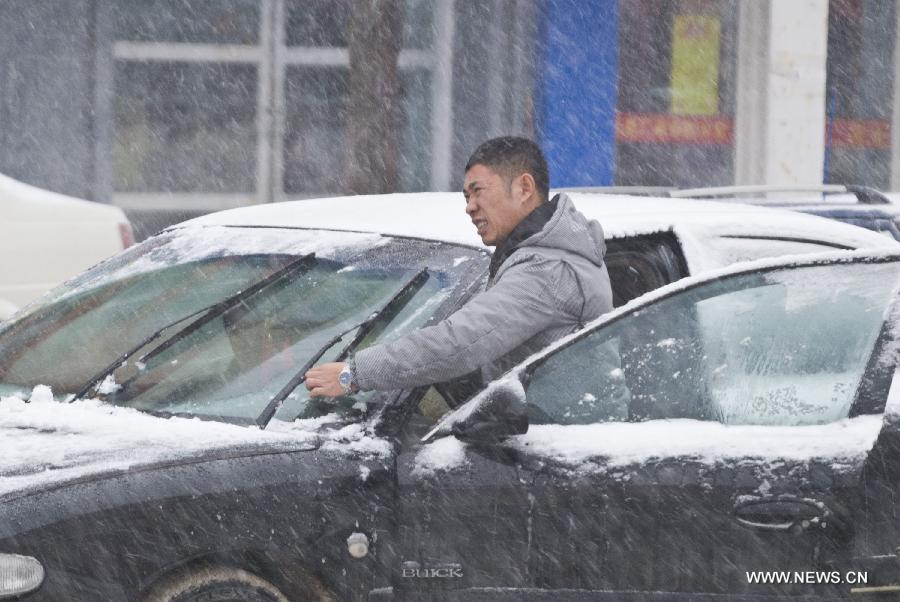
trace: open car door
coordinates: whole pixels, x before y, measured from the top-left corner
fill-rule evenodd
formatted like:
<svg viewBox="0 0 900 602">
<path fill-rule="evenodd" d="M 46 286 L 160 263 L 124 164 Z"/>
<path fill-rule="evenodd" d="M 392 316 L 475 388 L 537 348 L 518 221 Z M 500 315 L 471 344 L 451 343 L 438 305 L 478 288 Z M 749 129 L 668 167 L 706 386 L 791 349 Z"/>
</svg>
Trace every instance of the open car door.
<svg viewBox="0 0 900 602">
<path fill-rule="evenodd" d="M 443 469 L 408 467 L 405 487 L 431 493 L 429 537 L 458 542 L 461 529 L 474 536 L 479 526 L 460 514 L 476 505 L 482 490 L 508 489 L 510 540 L 517 555 L 497 560 L 503 580 L 479 579 L 475 589 L 516 586 L 522 596 L 566 589 L 569 599 L 618 599 L 629 593 L 661 598 L 788 596 L 842 596 L 894 578 L 873 558 L 887 554 L 897 566 L 889 536 L 875 542 L 876 524 L 891 523 L 899 469 L 876 468 L 875 461 L 900 465 L 899 444 L 881 425 L 896 360 L 895 303 L 900 282 L 900 255 L 853 253 L 793 261 L 774 261 L 672 284 L 611 313 L 519 367 L 439 423 L 428 445 L 442 445 Z M 521 384 L 520 400 L 529 413 L 528 432 L 496 442 L 435 439 L 439 435 L 480 431 L 464 426 L 498 387 L 510 391 L 510 381 Z M 506 484 L 485 477 L 495 466 L 506 465 Z M 452 495 L 441 496 L 442 474 L 451 475 Z M 447 557 L 460 558 L 465 572 L 465 550 L 445 550 Z M 463 498 L 469 504 L 441 504 Z"/>
</svg>

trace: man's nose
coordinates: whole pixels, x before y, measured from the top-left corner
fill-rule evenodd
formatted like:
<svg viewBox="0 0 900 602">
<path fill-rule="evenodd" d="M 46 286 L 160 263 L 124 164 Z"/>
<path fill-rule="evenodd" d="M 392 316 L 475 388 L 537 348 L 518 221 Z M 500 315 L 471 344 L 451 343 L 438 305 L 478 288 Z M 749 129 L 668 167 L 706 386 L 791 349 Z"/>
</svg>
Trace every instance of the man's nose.
<svg viewBox="0 0 900 602">
<path fill-rule="evenodd" d="M 477 209 L 477 205 L 474 200 L 471 198 L 466 200 L 466 213 L 471 217 Z"/>
</svg>

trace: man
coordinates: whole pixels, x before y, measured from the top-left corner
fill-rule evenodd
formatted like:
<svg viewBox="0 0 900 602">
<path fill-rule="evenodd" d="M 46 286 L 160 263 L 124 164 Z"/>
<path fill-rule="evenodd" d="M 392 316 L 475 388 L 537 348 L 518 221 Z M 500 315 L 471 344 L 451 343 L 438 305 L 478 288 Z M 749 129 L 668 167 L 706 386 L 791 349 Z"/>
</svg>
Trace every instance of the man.
<svg viewBox="0 0 900 602">
<path fill-rule="evenodd" d="M 604 261 L 605 245 L 601 224 L 586 219 L 563 193 L 548 201 L 549 179 L 547 164 L 537 144 L 522 137 L 502 137 L 486 141 L 477 148 L 466 165 L 463 193 L 466 200 L 466 211 L 485 245 L 496 246 L 490 265 L 487 288 L 446 319 L 389 343 L 361 349 L 349 363 L 327 363 L 308 370 L 305 382 L 312 396 L 334 397 L 358 390 L 395 390 L 442 382 L 481 369 L 485 383 L 555 340 L 580 328 L 583 324 L 612 309 L 612 294 Z"/>
</svg>

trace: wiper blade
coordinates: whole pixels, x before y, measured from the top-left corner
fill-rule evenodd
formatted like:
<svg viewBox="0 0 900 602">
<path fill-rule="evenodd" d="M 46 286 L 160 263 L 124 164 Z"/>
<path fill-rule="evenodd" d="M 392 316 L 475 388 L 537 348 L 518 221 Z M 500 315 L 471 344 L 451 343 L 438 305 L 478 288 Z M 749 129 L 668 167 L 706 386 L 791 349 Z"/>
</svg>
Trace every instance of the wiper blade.
<svg viewBox="0 0 900 602">
<path fill-rule="evenodd" d="M 152 333 L 117 358 L 93 377 L 71 398 L 70 402 L 81 398 L 113 372 L 133 355 L 160 336 L 167 330 L 188 319 L 200 316 L 163 343 L 141 357 L 138 361 L 145 362 L 163 351 L 212 320 L 221 315 L 239 303 L 300 268 L 307 270 L 315 264 L 315 253 L 309 253 L 299 258 L 248 287 L 224 299 L 165 325 Z"/>
<path fill-rule="evenodd" d="M 380 333 L 422 287 L 430 276 L 426 268 L 423 268 L 408 281 L 380 308 L 363 321 L 341 332 L 323 345 L 270 401 L 255 421 L 259 427 L 264 429 L 285 400 L 305 379 L 306 372 L 314 366 L 329 349 L 342 340 L 345 335 L 354 330 L 358 329 L 356 336 L 339 353 L 334 361 L 343 361 L 372 332 Z"/>
</svg>

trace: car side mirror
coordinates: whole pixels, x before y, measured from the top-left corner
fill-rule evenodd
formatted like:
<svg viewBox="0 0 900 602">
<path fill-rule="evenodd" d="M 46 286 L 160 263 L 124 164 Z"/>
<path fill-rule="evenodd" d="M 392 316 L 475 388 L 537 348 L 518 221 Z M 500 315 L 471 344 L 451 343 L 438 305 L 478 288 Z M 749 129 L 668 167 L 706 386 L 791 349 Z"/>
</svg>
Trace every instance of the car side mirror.
<svg viewBox="0 0 900 602">
<path fill-rule="evenodd" d="M 514 378 L 494 383 L 475 398 L 448 415 L 430 432 L 422 440 L 426 442 L 442 436 L 452 435 L 465 442 L 495 443 L 510 436 L 527 433 L 529 425 L 527 407 L 524 390 L 518 380 Z"/>
</svg>

